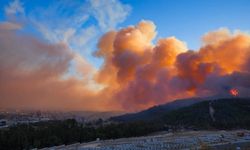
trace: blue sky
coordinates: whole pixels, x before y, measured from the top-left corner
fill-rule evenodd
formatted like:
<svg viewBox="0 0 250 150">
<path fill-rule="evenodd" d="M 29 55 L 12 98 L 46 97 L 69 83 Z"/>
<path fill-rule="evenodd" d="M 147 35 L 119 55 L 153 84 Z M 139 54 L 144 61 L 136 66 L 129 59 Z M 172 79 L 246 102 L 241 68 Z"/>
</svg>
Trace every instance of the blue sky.
<svg viewBox="0 0 250 150">
<path fill-rule="evenodd" d="M 15 20 L 22 22 L 32 22 L 32 25 L 25 23 L 23 31 L 52 42 L 57 42 L 61 40 L 69 40 L 67 39 L 62 39 L 64 32 L 69 29 L 75 29 L 73 36 L 78 37 L 68 43 L 71 47 L 71 48 L 78 52 L 86 58 L 86 60 L 98 68 L 103 61 L 98 58 L 93 57 L 92 54 L 96 49 L 96 43 L 101 35 L 111 29 L 118 29 L 130 25 L 134 25 L 143 19 L 153 21 L 157 27 L 157 31 L 158 33 L 156 39 L 173 36 L 187 43 L 189 49 L 198 49 L 201 44 L 201 36 L 208 32 L 223 27 L 229 28 L 231 31 L 238 30 L 249 32 L 250 22 L 250 18 L 249 14 L 250 10 L 250 0 L 187 0 L 134 0 L 108 1 L 102 1 L 107 4 L 98 8 L 93 9 L 90 3 L 96 0 L 88 1 L 76 1 L 36 0 L 20 0 L 19 2 L 22 6 L 24 10 L 23 14 L 16 14 Z M 0 21 L 13 20 L 13 18 L 6 14 L 6 8 L 14 1 L 10 0 L 1 0 L 1 6 Z M 101 16 L 97 14 L 100 9 L 100 13 L 106 13 L 105 11 L 109 11 L 109 8 L 105 9 L 107 5 L 112 5 L 113 12 L 106 14 L 105 19 L 100 20 Z M 82 45 L 76 44 L 78 40 L 83 41 Z M 82 23 L 73 21 L 81 18 Z M 44 29 L 37 30 L 38 26 Z M 56 33 L 54 33 L 58 29 L 62 30 Z M 108 19 L 114 19 L 113 22 Z M 100 24 L 103 20 L 104 24 Z"/>
<path fill-rule="evenodd" d="M 199 47 L 201 41 L 200 40 L 201 36 L 205 33 L 222 27 L 226 27 L 232 30 L 238 29 L 244 31 L 249 31 L 250 23 L 250 1 L 248 0 L 135 0 L 123 0 L 123 2 L 132 5 L 132 11 L 126 20 L 123 25 L 135 24 L 142 19 L 151 20 L 156 24 L 158 33 L 158 37 L 162 37 L 175 36 L 180 39 L 187 42 L 190 49 L 195 49 Z"/>
</svg>

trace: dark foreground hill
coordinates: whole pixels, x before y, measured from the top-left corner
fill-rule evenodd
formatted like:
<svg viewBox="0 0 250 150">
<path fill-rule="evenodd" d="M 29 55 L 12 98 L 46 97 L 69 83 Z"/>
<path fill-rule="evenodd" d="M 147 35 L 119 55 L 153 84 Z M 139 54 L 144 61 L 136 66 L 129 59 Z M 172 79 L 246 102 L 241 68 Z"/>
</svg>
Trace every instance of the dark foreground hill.
<svg viewBox="0 0 250 150">
<path fill-rule="evenodd" d="M 156 106 L 140 112 L 132 114 L 127 114 L 120 116 L 110 118 L 112 121 L 123 122 L 145 121 L 150 122 L 155 122 L 176 128 L 183 128 L 181 127 L 200 129 L 214 129 L 212 128 L 221 129 L 244 128 L 250 128 L 250 98 L 239 98 L 233 97 L 235 98 L 230 98 L 212 99 L 214 100 L 208 99 L 193 99 L 179 100 L 163 105 Z M 214 113 L 211 112 L 214 111 Z"/>
<path fill-rule="evenodd" d="M 250 129 L 250 98 L 223 98 L 221 99 L 210 100 L 200 99 L 192 99 L 175 101 L 167 104 L 154 107 L 138 113 L 133 114 L 129 114 L 111 118 L 111 120 L 121 122 L 146 121 L 153 122 L 157 122 L 162 125 L 167 126 L 178 129 L 179 128 L 204 129 L 222 129 L 245 128 Z"/>
<path fill-rule="evenodd" d="M 216 99 L 212 100 L 206 99 L 195 99 L 179 100 L 163 105 L 156 106 L 140 112 L 132 114 L 127 114 L 111 118 L 112 121 L 125 122 L 142 121 L 146 121 L 159 122 L 159 124 L 162 124 L 176 128 L 181 128 L 183 127 L 199 129 L 209 129 L 213 128 L 220 129 L 245 128 L 250 128 L 250 98 L 222 98 L 220 99 Z"/>
<path fill-rule="evenodd" d="M 180 109 L 165 113 L 163 117 L 161 117 L 161 121 L 165 124 L 170 125 L 176 127 L 193 127 L 197 129 L 207 129 L 211 128 L 222 129 L 245 128 L 250 128 L 250 98 L 228 98 L 226 99 L 221 99 L 210 101 L 205 101 L 198 103 L 192 105 L 188 107 L 180 108 Z M 213 114 L 211 108 L 214 112 Z"/>
</svg>

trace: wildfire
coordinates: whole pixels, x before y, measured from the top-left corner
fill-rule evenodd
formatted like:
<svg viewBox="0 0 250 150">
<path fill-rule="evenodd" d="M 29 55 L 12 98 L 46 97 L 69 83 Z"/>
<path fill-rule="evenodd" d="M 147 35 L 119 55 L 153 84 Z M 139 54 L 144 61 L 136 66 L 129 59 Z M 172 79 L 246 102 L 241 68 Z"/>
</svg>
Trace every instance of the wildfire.
<svg viewBox="0 0 250 150">
<path fill-rule="evenodd" d="M 234 88 L 235 89 L 230 89 L 230 91 L 229 91 L 231 95 L 235 97 L 238 96 L 239 93 L 238 90 Z"/>
</svg>

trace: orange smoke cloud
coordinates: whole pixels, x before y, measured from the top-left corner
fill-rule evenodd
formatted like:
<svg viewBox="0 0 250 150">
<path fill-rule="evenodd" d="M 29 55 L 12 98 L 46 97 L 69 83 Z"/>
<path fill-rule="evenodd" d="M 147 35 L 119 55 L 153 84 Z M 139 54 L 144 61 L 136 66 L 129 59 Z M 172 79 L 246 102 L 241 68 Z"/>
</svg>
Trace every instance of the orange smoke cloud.
<svg viewBox="0 0 250 150">
<path fill-rule="evenodd" d="M 196 96 L 223 95 L 228 91 L 224 89 L 236 86 L 247 93 L 250 85 L 248 79 L 249 69 L 247 69 L 249 65 L 250 39 L 250 35 L 239 32 L 231 34 L 227 29 L 222 29 L 208 33 L 203 38 L 203 45 L 199 50 L 193 51 L 188 50 L 185 43 L 173 37 L 158 40 L 156 45 L 151 43 L 156 34 L 156 26 L 151 22 L 143 21 L 136 26 L 132 26 L 116 31 L 109 32 L 101 38 L 99 45 L 99 49 L 96 53 L 108 52 L 108 57 L 102 54 L 105 63 L 97 75 L 100 78 L 106 79 L 107 73 L 109 74 L 109 82 L 104 83 L 107 89 L 113 88 L 113 99 L 120 102 L 123 108 L 127 110 L 136 110 L 146 108 L 150 106 L 167 102 L 177 98 Z M 103 42 L 106 38 L 110 39 L 109 34 L 112 34 L 112 39 L 107 42 Z M 243 83 L 245 79 L 249 83 Z M 99 80 L 96 81 L 103 83 Z M 238 80 L 235 82 L 232 80 Z"/>
<path fill-rule="evenodd" d="M 93 54 L 97 57 L 104 59 L 102 67 L 97 71 L 90 66 L 80 55 L 75 53 L 63 43 L 50 44 L 28 35 L 16 34 L 15 30 L 22 28 L 14 24 L 6 23 L 0 26 L 0 93 L 1 97 L 0 102 L 1 107 L 58 109 L 77 110 L 83 109 L 102 110 L 127 110 L 132 111 L 144 109 L 151 106 L 164 103 L 179 98 L 183 98 L 195 96 L 210 96 L 214 95 L 223 96 L 227 95 L 229 89 L 235 88 L 239 91 L 241 96 L 249 96 L 250 90 L 250 35 L 240 32 L 230 33 L 227 29 L 223 29 L 205 34 L 203 38 L 203 44 L 201 48 L 194 51 L 188 50 L 186 44 L 174 37 L 163 38 L 158 40 L 155 44 L 152 42 L 157 34 L 155 25 L 149 21 L 143 21 L 136 25 L 106 33 L 100 39 L 97 46 L 98 50 Z M 67 77 L 67 73 L 72 61 L 77 61 L 77 69 L 84 75 L 90 72 L 96 71 L 92 79 L 88 78 Z M 99 91 L 94 88 L 98 86 L 102 86 Z"/>
</svg>

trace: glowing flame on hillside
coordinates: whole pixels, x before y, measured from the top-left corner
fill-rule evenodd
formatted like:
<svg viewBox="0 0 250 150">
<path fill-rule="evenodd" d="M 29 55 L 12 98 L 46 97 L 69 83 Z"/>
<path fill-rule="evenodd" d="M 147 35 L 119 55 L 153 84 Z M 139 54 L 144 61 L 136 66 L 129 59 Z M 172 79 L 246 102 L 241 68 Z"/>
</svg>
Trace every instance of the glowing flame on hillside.
<svg viewBox="0 0 250 150">
<path fill-rule="evenodd" d="M 233 88 L 234 89 L 230 89 L 229 93 L 233 96 L 235 97 L 239 95 L 239 91 L 237 89 Z"/>
</svg>

